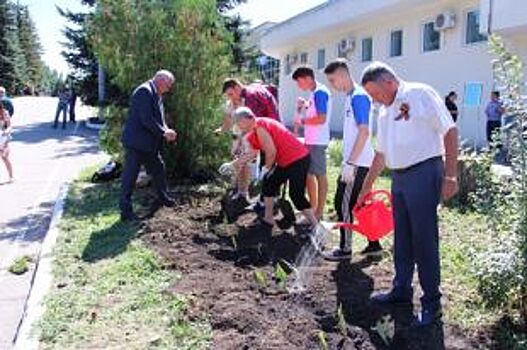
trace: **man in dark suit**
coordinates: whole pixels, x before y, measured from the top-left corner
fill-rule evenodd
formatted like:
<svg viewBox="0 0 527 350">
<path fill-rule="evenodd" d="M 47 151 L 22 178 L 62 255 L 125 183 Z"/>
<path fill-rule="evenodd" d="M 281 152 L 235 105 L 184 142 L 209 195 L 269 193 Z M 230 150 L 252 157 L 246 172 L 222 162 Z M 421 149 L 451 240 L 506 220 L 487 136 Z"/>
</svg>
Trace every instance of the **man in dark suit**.
<svg viewBox="0 0 527 350">
<path fill-rule="evenodd" d="M 168 194 L 165 173 L 165 166 L 160 153 L 163 139 L 170 143 L 175 142 L 177 135 L 175 131 L 167 127 L 165 121 L 162 95 L 170 90 L 174 82 L 174 76 L 168 71 L 163 70 L 156 73 L 153 79 L 142 84 L 134 91 L 131 98 L 129 114 L 125 124 L 121 140 L 125 149 L 125 159 L 122 177 L 122 186 L 120 202 L 121 217 L 122 221 L 134 221 L 138 219 L 133 211 L 132 202 L 132 194 L 140 170 L 140 166 L 144 165 L 147 171 L 152 177 L 154 186 L 158 195 L 159 203 L 165 206 L 171 207 L 175 205 L 174 201 Z"/>
</svg>

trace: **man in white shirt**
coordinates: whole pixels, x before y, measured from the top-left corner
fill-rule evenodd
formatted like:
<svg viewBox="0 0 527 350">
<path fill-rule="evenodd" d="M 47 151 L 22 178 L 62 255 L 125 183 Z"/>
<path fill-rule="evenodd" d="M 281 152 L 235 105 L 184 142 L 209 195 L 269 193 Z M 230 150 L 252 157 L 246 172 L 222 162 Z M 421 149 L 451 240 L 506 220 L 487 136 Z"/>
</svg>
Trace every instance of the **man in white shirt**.
<svg viewBox="0 0 527 350">
<path fill-rule="evenodd" d="M 335 91 L 344 92 L 347 96 L 345 110 L 343 134 L 343 162 L 340 175 L 337 181 L 337 188 L 334 202 L 339 221 L 350 223 L 354 221 L 352 213 L 355 206 L 365 178 L 368 172 L 374 157 L 374 151 L 371 143 L 369 126 L 371 111 L 371 100 L 365 91 L 353 81 L 347 62 L 343 59 L 338 59 L 328 64 L 324 71 L 331 86 Z M 325 260 L 338 261 L 351 258 L 352 252 L 352 230 L 341 228 L 339 246 L 323 256 L 327 259 Z M 366 256 L 377 256 L 383 253 L 379 241 L 369 242 L 367 247 L 360 253 Z"/>
<path fill-rule="evenodd" d="M 300 67 L 295 70 L 292 76 L 300 90 L 310 92 L 309 100 L 301 101 L 305 110 L 305 118 L 295 120 L 295 124 L 304 127 L 304 140 L 310 154 L 310 167 L 308 172 L 307 185 L 308 193 L 312 207 L 315 211 L 315 216 L 320 220 L 323 216 L 328 190 L 327 170 L 326 153 L 330 138 L 330 127 L 332 103 L 331 100 L 331 94 L 327 87 L 316 81 L 313 69 L 309 67 Z"/>
<path fill-rule="evenodd" d="M 423 293 L 421 300 L 422 312 L 415 321 L 414 326 L 426 326 L 441 318 L 440 267 L 437 207 L 441 200 L 448 200 L 458 192 L 457 173 L 458 131 L 449 113 L 437 92 L 428 85 L 400 80 L 390 67 L 377 61 L 366 68 L 362 77 L 362 85 L 374 101 L 382 105 L 378 122 L 377 149 L 375 157 L 361 192 L 361 197 L 370 191 L 375 180 L 380 174 L 385 166 L 391 169 L 393 177 L 392 188 L 395 230 L 394 247 L 395 276 L 392 290 L 388 293 L 374 296 L 373 301 L 382 304 L 411 303 L 413 294 L 412 281 L 414 271 L 417 264 L 419 280 Z"/>
</svg>

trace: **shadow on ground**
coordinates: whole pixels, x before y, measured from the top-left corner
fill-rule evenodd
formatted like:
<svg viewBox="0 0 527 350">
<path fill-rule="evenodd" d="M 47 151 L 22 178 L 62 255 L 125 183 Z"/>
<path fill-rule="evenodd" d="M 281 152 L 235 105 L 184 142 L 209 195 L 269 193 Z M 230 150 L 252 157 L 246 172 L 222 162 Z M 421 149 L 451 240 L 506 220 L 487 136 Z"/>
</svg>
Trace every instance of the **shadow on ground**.
<svg viewBox="0 0 527 350">
<path fill-rule="evenodd" d="M 35 207 L 33 211 L 26 215 L 21 216 L 0 225 L 0 242 L 11 241 L 16 240 L 29 243 L 39 241 L 43 239 L 49 226 L 50 221 L 53 208 L 55 202 L 46 202 L 41 204 L 37 207 Z"/>
</svg>

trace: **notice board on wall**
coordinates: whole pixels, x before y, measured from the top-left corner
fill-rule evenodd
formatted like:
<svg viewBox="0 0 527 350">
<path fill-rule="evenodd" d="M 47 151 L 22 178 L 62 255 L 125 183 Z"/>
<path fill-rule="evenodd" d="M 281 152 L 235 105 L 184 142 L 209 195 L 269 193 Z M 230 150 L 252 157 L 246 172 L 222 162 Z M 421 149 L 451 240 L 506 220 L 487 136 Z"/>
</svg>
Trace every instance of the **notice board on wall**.
<svg viewBox="0 0 527 350">
<path fill-rule="evenodd" d="M 465 85 L 463 102 L 465 106 L 473 107 L 477 107 L 481 105 L 482 101 L 483 85 L 482 83 L 466 83 Z"/>
</svg>

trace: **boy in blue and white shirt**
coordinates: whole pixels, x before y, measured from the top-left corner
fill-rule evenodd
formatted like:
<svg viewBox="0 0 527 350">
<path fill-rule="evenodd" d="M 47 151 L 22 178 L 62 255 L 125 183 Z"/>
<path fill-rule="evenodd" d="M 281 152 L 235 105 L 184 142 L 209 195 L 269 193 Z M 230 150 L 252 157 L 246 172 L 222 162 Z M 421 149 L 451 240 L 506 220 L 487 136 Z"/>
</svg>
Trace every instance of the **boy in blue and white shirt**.
<svg viewBox="0 0 527 350">
<path fill-rule="evenodd" d="M 326 153 L 330 138 L 331 102 L 331 94 L 328 88 L 315 80 L 314 70 L 309 67 L 300 67 L 295 70 L 292 77 L 296 82 L 299 89 L 311 93 L 308 100 L 299 99 L 298 109 L 305 113 L 305 118 L 296 118 L 295 122 L 296 126 L 303 126 L 305 143 L 310 153 L 310 167 L 308 172 L 307 185 L 308 193 L 312 207 L 318 220 L 322 219 L 328 191 L 327 168 Z"/>
<path fill-rule="evenodd" d="M 335 197 L 335 208 L 340 222 L 353 222 L 352 213 L 374 157 L 374 151 L 371 143 L 369 126 L 372 106 L 370 98 L 366 92 L 353 81 L 346 60 L 338 59 L 327 66 L 324 71 L 333 89 L 347 94 L 343 133 L 343 161 L 342 168 Z M 326 260 L 337 261 L 351 258 L 352 250 L 352 230 L 341 229 L 340 245 L 325 255 Z M 382 249 L 378 241 L 372 241 L 360 254 L 371 256 L 382 254 Z"/>
</svg>

